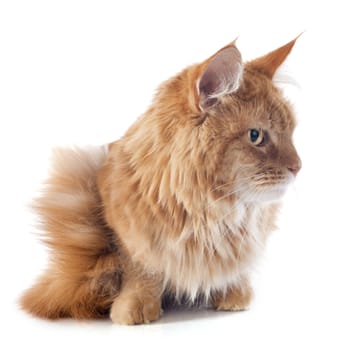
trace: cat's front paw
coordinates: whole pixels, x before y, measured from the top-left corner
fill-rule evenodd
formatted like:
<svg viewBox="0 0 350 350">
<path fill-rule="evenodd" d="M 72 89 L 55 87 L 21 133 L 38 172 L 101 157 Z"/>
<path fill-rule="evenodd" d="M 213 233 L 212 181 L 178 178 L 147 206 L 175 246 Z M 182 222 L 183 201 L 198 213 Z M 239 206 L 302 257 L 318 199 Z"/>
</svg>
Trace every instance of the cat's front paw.
<svg viewBox="0 0 350 350">
<path fill-rule="evenodd" d="M 224 293 L 216 293 L 213 297 L 212 302 L 213 306 L 216 310 L 225 311 L 239 311 L 248 310 L 253 294 L 252 290 L 250 286 L 247 285 L 243 287 L 241 286 L 238 288 L 234 287 L 230 289 Z"/>
<path fill-rule="evenodd" d="M 114 324 L 129 325 L 146 324 L 156 320 L 160 317 L 162 311 L 161 308 L 161 301 L 157 299 L 150 297 L 145 297 L 139 298 L 138 296 L 132 295 L 127 296 L 121 295 L 115 299 L 112 305 L 110 313 L 110 317 Z"/>
</svg>

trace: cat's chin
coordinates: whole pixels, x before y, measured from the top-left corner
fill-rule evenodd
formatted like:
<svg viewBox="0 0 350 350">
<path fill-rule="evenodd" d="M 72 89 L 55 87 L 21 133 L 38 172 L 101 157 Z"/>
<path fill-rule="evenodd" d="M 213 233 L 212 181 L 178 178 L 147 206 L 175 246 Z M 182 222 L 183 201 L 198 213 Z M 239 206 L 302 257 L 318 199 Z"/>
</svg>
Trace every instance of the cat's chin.
<svg viewBox="0 0 350 350">
<path fill-rule="evenodd" d="M 290 184 L 294 182 L 294 176 L 289 178 L 284 182 L 280 183 L 267 188 L 261 189 L 255 189 L 252 191 L 247 191 L 249 195 L 242 197 L 243 201 L 254 203 L 266 203 L 280 201 L 286 193 L 290 185 Z"/>
<path fill-rule="evenodd" d="M 262 203 L 271 202 L 280 201 L 283 197 L 287 191 L 289 186 L 287 185 L 277 185 L 268 190 L 262 192 L 256 197 L 256 201 L 259 202 L 264 202 Z"/>
</svg>

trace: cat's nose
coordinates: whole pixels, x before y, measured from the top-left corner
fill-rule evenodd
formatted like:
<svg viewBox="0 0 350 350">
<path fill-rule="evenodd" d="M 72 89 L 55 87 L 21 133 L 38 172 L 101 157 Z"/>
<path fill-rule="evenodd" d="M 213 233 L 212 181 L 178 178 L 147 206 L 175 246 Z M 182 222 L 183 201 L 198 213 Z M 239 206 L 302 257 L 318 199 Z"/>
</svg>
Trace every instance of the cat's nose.
<svg viewBox="0 0 350 350">
<path fill-rule="evenodd" d="M 288 165 L 288 170 L 294 174 L 296 176 L 301 169 L 302 165 L 301 166 L 301 161 L 299 160 L 293 164 L 289 166 Z"/>
</svg>

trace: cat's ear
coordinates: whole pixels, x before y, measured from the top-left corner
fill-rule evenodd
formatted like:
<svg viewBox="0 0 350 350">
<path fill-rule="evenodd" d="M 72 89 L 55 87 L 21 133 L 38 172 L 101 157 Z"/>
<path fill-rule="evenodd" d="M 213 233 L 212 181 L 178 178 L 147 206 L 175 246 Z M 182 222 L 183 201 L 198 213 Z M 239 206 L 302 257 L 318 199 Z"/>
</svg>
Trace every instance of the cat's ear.
<svg viewBox="0 0 350 350">
<path fill-rule="evenodd" d="M 238 89 L 243 71 L 243 67 L 241 55 L 234 42 L 233 42 L 220 50 L 206 61 L 203 65 L 202 73 L 197 82 L 197 87 L 196 85 L 198 100 L 198 106 L 202 111 L 214 105 L 219 97 L 225 95 L 232 93 Z"/>
<path fill-rule="evenodd" d="M 261 72 L 267 76 L 272 79 L 276 71 L 285 60 L 291 51 L 296 41 L 300 35 L 299 36 L 285 45 L 267 54 L 248 63 L 247 65 L 252 67 L 256 70 Z"/>
</svg>

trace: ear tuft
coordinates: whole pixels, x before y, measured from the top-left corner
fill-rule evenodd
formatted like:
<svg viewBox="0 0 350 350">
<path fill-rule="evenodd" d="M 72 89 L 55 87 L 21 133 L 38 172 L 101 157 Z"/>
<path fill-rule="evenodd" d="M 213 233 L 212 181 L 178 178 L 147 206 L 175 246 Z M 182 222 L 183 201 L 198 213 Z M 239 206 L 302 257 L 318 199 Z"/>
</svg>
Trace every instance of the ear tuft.
<svg viewBox="0 0 350 350">
<path fill-rule="evenodd" d="M 299 36 L 285 45 L 263 56 L 248 63 L 248 66 L 250 66 L 266 75 L 268 77 L 272 79 L 275 73 L 280 66 L 285 60 L 291 51 L 296 41 L 300 37 L 301 33 Z"/>
<path fill-rule="evenodd" d="M 202 75 L 199 80 L 198 85 L 199 106 L 202 111 L 216 103 L 218 97 L 232 93 L 238 89 L 243 71 L 243 67 L 241 55 L 239 51 L 233 43 L 232 43 L 219 51 L 206 62 L 207 64 L 203 74 Z"/>
</svg>

